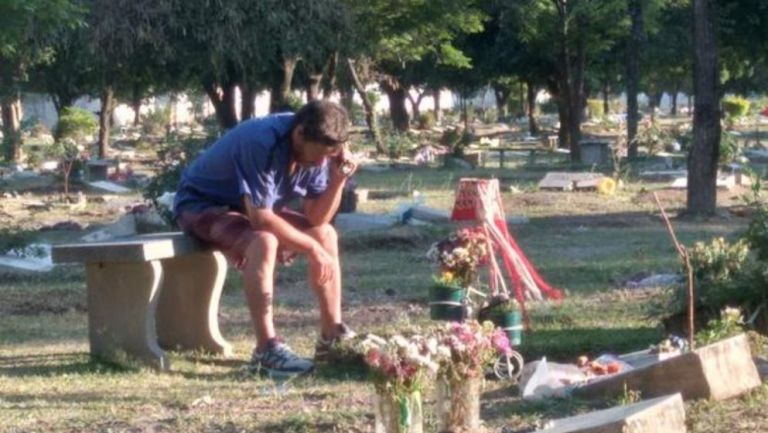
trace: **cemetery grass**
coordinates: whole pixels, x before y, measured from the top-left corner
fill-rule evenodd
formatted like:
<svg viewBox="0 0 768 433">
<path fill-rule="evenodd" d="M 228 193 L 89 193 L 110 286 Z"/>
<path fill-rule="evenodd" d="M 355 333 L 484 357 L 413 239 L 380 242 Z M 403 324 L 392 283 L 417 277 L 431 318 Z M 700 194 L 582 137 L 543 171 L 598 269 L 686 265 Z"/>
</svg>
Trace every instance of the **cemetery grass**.
<svg viewBox="0 0 768 433">
<path fill-rule="evenodd" d="M 252 351 L 253 333 L 237 276 L 230 272 L 226 282 L 220 315 L 221 332 L 234 344 L 235 356 L 230 359 L 199 353 L 171 353 L 172 372 L 158 374 L 127 362 L 113 364 L 91 359 L 88 354 L 84 273 L 78 266 L 64 266 L 46 274 L 22 275 L 3 273 L 0 282 L 0 432 L 296 432 L 372 432 L 371 390 L 361 369 L 326 365 L 313 375 L 280 385 L 248 373 L 244 367 Z M 417 189 L 429 206 L 449 210 L 454 186 L 461 175 L 496 176 L 503 183 L 506 214 L 529 217 L 529 223 L 511 227 L 520 244 L 550 283 L 567 291 L 565 302 L 531 308 L 532 331 L 525 334 L 521 352 L 529 362 L 544 356 L 553 361 L 574 362 L 578 356 L 639 350 L 661 339 L 660 319 L 668 310 L 669 292 L 660 288 L 626 291 L 626 281 L 657 273 L 676 272 L 679 263 L 648 191 L 659 186 L 630 183 L 614 197 L 604 197 L 591 192 L 577 193 L 538 192 L 532 187 L 546 167 L 529 166 L 511 170 L 480 170 L 468 173 L 426 169 L 409 169 L 358 175 L 359 188 L 398 193 L 394 198 L 364 202 L 359 208 L 369 212 L 392 212 Z M 430 243 L 449 233 L 450 226 L 416 227 L 408 226 L 343 236 L 342 242 L 346 320 L 358 331 L 387 334 L 397 330 L 430 325 L 426 301 L 432 270 L 424 255 Z M 483 417 L 493 432 L 527 431 L 548 420 L 615 405 L 627 395 L 609 401 L 559 400 L 532 403 L 520 400 L 515 387 L 506 382 L 489 382 L 483 397 Z M 316 335 L 317 311 L 304 279 L 305 265 L 301 262 L 280 271 L 277 278 L 276 325 L 285 338 L 298 352 L 311 356 Z M 686 405 L 691 432 L 747 432 L 768 430 L 768 389 L 766 385 L 746 396 L 724 402 L 697 402 Z M 734 236 L 747 222 L 725 209 L 738 203 L 738 190 L 718 198 L 724 208 L 719 217 L 707 222 L 674 221 L 680 238 L 687 244 L 717 236 Z M 684 193 L 663 191 L 660 198 L 673 214 L 684 204 Z M 431 416 L 431 393 L 426 392 L 427 431 L 435 431 L 436 420 Z M 30 220 L 21 215 L 15 221 L 30 230 Z M 756 350 L 766 357 L 768 347 L 761 343 Z M 38 214 L 37 224 L 46 217 Z"/>
</svg>

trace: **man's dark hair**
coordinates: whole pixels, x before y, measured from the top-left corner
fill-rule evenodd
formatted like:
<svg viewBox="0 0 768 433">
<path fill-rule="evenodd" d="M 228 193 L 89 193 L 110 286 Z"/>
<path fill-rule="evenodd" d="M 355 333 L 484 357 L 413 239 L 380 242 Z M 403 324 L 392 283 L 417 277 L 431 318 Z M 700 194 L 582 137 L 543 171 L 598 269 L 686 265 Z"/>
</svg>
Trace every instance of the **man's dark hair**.
<svg viewBox="0 0 768 433">
<path fill-rule="evenodd" d="M 317 142 L 329 146 L 334 146 L 346 142 L 349 135 L 349 120 L 347 112 L 341 105 L 327 100 L 315 100 L 305 104 L 296 114 L 294 126 L 303 125 L 302 134 L 303 138 L 309 141 Z"/>
</svg>

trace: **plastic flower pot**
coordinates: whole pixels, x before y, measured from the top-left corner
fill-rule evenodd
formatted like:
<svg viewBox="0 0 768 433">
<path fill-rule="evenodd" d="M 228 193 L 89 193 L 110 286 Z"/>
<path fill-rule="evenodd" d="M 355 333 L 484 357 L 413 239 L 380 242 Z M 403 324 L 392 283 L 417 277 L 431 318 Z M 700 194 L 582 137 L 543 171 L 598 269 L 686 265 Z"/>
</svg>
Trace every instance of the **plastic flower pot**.
<svg viewBox="0 0 768 433">
<path fill-rule="evenodd" d="M 497 312 L 491 315 L 491 321 L 498 327 L 505 331 L 509 340 L 511 346 L 520 346 L 522 339 L 522 333 L 523 329 L 521 312 L 518 310 L 511 311 Z"/>
<path fill-rule="evenodd" d="M 464 318 L 464 307 L 463 303 L 465 296 L 465 289 L 456 286 L 440 285 L 435 285 L 430 288 L 429 295 L 430 316 L 431 320 L 462 321 Z"/>
</svg>

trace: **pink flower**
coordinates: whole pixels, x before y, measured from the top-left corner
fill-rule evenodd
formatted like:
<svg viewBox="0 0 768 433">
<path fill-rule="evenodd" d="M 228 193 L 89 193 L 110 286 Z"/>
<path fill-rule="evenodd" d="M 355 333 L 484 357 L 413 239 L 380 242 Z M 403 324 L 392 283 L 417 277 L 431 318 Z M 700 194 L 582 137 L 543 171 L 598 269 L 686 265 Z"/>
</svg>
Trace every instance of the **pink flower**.
<svg viewBox="0 0 768 433">
<path fill-rule="evenodd" d="M 381 364 L 382 354 L 376 349 L 372 349 L 367 352 L 365 360 L 368 365 L 374 368 L 378 368 Z"/>
<path fill-rule="evenodd" d="M 493 335 L 491 339 L 493 347 L 497 350 L 503 354 L 507 354 L 511 351 L 510 342 L 506 333 L 501 330 L 496 330 Z"/>
</svg>

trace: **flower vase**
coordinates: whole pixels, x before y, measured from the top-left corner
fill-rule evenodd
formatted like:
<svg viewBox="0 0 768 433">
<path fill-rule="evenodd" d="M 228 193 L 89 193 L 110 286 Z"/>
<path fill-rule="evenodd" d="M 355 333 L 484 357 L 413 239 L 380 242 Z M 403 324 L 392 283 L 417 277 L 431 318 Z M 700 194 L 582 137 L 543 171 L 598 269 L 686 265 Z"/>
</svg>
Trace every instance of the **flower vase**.
<svg viewBox="0 0 768 433">
<path fill-rule="evenodd" d="M 462 321 L 465 315 L 464 310 L 464 299 L 466 295 L 466 290 L 460 286 L 442 285 L 435 285 L 430 288 L 429 293 L 430 300 L 429 304 L 430 308 L 430 318 L 433 320 L 456 321 Z"/>
<path fill-rule="evenodd" d="M 374 399 L 375 417 L 375 433 L 423 433 L 423 426 L 422 405 L 420 392 L 416 391 L 404 396 L 397 396 L 390 393 L 386 393 L 376 392 Z"/>
<path fill-rule="evenodd" d="M 481 424 L 480 413 L 480 395 L 483 383 L 483 377 L 475 377 L 458 380 L 438 380 L 436 387 L 436 409 L 439 422 L 439 433 L 449 433 L 480 432 L 484 431 Z"/>
</svg>

